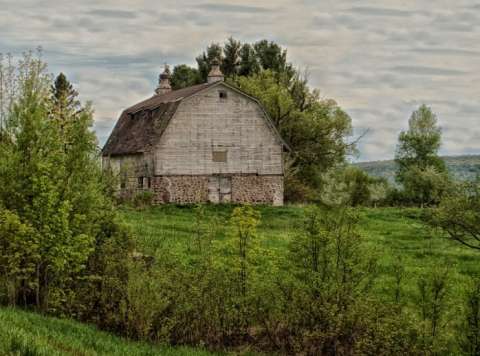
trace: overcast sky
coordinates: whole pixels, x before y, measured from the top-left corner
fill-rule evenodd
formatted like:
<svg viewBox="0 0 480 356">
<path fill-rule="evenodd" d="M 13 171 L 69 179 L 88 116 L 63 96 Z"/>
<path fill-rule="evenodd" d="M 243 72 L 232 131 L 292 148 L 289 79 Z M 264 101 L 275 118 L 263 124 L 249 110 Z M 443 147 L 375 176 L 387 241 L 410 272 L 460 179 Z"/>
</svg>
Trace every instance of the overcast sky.
<svg viewBox="0 0 480 356">
<path fill-rule="evenodd" d="M 51 72 L 64 71 L 79 91 L 83 100 L 92 100 L 95 108 L 95 129 L 102 145 L 108 136 L 119 114 L 123 109 L 152 94 L 164 61 L 172 65 L 183 63 L 194 65 L 194 57 L 212 41 L 223 42 L 229 35 L 246 42 L 265 38 L 276 41 L 288 49 L 289 58 L 297 67 L 309 69 L 311 85 L 320 89 L 322 96 L 335 99 L 350 115 L 357 135 L 369 128 L 368 134 L 361 140 L 359 161 L 393 158 L 398 132 L 406 127 L 410 113 L 423 102 L 430 106 L 437 114 L 444 133 L 444 142 L 441 153 L 451 155 L 480 153 L 480 1 L 468 0 L 363 1 L 345 0 L 269 0 L 265 1 L 165 0 L 79 0 L 73 1 L 39 0 L 0 0 L 0 52 L 18 53 L 42 45 Z"/>
</svg>

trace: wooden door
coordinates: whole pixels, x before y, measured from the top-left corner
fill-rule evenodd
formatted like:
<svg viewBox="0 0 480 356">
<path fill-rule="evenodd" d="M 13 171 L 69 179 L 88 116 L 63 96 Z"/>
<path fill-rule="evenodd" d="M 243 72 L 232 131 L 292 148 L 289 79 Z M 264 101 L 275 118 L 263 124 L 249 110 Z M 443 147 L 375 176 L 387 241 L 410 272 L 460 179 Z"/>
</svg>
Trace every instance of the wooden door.
<svg viewBox="0 0 480 356">
<path fill-rule="evenodd" d="M 219 191 L 220 203 L 230 203 L 231 201 L 231 190 L 232 192 L 231 185 L 231 177 L 219 177 Z"/>
<path fill-rule="evenodd" d="M 219 203 L 220 201 L 220 182 L 219 177 L 215 176 L 210 176 L 209 178 L 208 191 L 208 201 L 212 203 Z"/>
<path fill-rule="evenodd" d="M 208 198 L 209 202 L 214 203 L 227 203 L 231 202 L 231 177 L 223 176 L 209 176 L 208 193 Z"/>
</svg>

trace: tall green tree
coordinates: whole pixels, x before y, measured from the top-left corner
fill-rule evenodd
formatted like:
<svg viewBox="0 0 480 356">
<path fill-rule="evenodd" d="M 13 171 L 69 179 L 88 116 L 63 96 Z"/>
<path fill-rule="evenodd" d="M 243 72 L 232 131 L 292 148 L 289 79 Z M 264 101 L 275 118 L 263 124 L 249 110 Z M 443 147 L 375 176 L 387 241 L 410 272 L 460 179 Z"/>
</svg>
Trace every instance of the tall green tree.
<svg viewBox="0 0 480 356">
<path fill-rule="evenodd" d="M 417 110 L 413 112 L 409 120 L 409 129 L 400 133 L 395 159 L 397 166 L 396 179 L 399 183 L 403 183 L 407 172 L 413 166 L 422 169 L 429 167 L 433 167 L 440 172 L 446 172 L 446 167 L 444 161 L 439 157 L 438 152 L 441 145 L 441 129 L 438 125 L 437 117 L 427 105 L 421 105 Z"/>
<path fill-rule="evenodd" d="M 102 274 L 102 269 L 88 270 L 93 259 L 102 259 L 101 255 L 94 254 L 105 242 L 116 238 L 123 229 L 116 224 L 112 203 L 106 193 L 107 189 L 98 161 L 97 141 L 91 128 L 93 123 L 92 110 L 89 104 L 83 106 L 77 101 L 75 92 L 65 76 L 59 76 L 54 85 L 43 61 L 28 52 L 16 67 L 14 79 L 18 89 L 6 117 L 6 124 L 1 134 L 5 139 L 0 142 L 0 207 L 2 219 L 19 231 L 16 241 L 8 238 L 9 234 L 0 233 L 0 267 L 8 276 L 18 270 L 20 266 L 28 266 L 31 273 L 11 293 L 11 299 L 36 307 L 44 311 L 60 313 L 69 312 L 78 307 L 80 285 L 94 287 L 83 282 L 94 274 Z M 22 246 L 29 249 L 18 255 L 18 249 Z M 24 236 L 28 244 L 22 243 L 19 236 Z M 0 283 L 9 283 L 0 277 Z M 12 258 L 17 254 L 21 259 Z"/>
<path fill-rule="evenodd" d="M 251 44 L 246 43 L 241 46 L 239 53 L 240 60 L 239 61 L 239 67 L 238 74 L 241 76 L 248 76 L 256 74 L 260 71 L 260 66 L 254 49 Z"/>
<path fill-rule="evenodd" d="M 437 117 L 427 105 L 421 105 L 417 110 L 413 112 L 409 120 L 409 129 L 400 133 L 399 138 L 399 143 L 396 151 L 395 162 L 397 166 L 396 177 L 396 181 L 403 185 L 405 193 L 409 196 L 411 200 L 422 204 L 432 202 L 439 193 L 437 188 L 439 179 L 439 175 L 446 180 L 446 175 L 447 171 L 445 163 L 437 153 L 441 145 L 441 129 L 438 125 Z"/>
<path fill-rule="evenodd" d="M 223 60 L 221 68 L 224 75 L 230 77 L 228 76 L 233 76 L 237 75 L 239 71 L 240 59 L 240 51 L 242 47 L 241 43 L 232 37 L 230 37 L 225 44 L 223 48 Z"/>
</svg>

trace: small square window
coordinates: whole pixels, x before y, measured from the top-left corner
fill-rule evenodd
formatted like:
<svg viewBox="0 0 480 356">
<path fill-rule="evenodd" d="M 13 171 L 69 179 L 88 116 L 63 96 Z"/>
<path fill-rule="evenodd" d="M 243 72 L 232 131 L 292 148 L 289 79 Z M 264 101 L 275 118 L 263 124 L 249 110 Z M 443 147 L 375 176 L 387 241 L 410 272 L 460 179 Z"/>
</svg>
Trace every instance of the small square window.
<svg viewBox="0 0 480 356">
<path fill-rule="evenodd" d="M 213 151 L 213 157 L 212 155 L 213 161 L 214 162 L 227 162 L 227 151 Z"/>
<path fill-rule="evenodd" d="M 226 99 L 227 97 L 227 92 L 223 90 L 219 91 L 219 98 L 222 99 Z"/>
</svg>

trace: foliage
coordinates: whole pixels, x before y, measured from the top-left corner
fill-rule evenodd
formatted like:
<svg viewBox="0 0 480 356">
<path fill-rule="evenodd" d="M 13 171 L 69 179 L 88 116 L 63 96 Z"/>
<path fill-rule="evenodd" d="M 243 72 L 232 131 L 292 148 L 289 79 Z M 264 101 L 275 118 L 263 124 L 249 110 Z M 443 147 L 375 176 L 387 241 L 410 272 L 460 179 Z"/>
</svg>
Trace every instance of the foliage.
<svg viewBox="0 0 480 356">
<path fill-rule="evenodd" d="M 433 226 L 442 229 L 452 239 L 468 247 L 479 250 L 480 248 L 480 180 L 473 182 L 460 183 L 456 185 L 455 189 L 443 198 L 438 208 L 433 210 L 428 219 L 429 223 Z"/>
<path fill-rule="evenodd" d="M 286 324 L 288 320 L 301 320 L 302 314 L 306 319 L 305 305 L 322 305 L 305 298 L 304 282 L 298 281 L 297 275 L 301 261 L 297 256 L 308 256 L 305 252 L 293 254 L 293 245 L 300 237 L 306 241 L 306 222 L 312 208 L 296 205 L 282 207 L 256 206 L 262 218 L 256 229 L 257 243 L 255 257 L 251 265 L 248 312 L 244 314 L 250 326 L 246 334 L 236 324 L 239 315 L 237 287 L 234 269 L 229 268 L 231 259 L 237 258 L 224 246 L 235 240 L 230 219 L 235 206 L 204 205 L 195 207 L 166 205 L 139 211 L 129 208 L 123 209 L 123 215 L 135 232 L 137 247 L 145 255 L 152 255 L 156 261 L 147 269 L 138 271 L 138 278 L 130 277 L 133 282 L 151 275 L 160 293 L 157 316 L 152 319 L 153 330 L 161 330 L 151 339 L 191 345 L 208 345 L 213 348 L 240 350 L 259 350 L 269 353 L 281 352 L 295 345 L 299 348 L 308 347 L 328 336 L 309 335 L 302 326 L 314 328 L 319 319 L 309 319 L 309 325 Z M 438 353 L 461 354 L 458 333 L 463 333 L 463 314 L 460 309 L 466 296 L 463 292 L 468 276 L 480 272 L 477 253 L 430 231 L 423 224 L 424 211 L 416 208 L 356 208 L 349 213 L 359 218 L 353 229 L 360 237 L 353 239 L 359 265 L 351 273 L 366 273 L 365 266 L 368 261 L 374 261 L 376 266 L 363 281 L 373 280 L 360 300 L 350 305 L 350 313 L 330 318 L 323 325 L 344 325 L 345 334 L 339 334 L 337 346 L 352 345 L 339 335 L 354 335 L 356 354 L 424 354 L 429 352 L 424 345 L 429 345 L 423 330 L 429 330 L 429 320 L 423 323 L 418 282 L 422 278 L 431 286 L 433 268 L 443 269 L 446 258 L 456 263 L 449 266 L 444 312 L 435 344 Z M 323 207 L 317 215 L 327 214 L 324 220 L 337 219 L 338 210 Z M 153 295 L 140 289 L 137 294 L 143 296 L 147 307 Z M 300 303 L 293 309 L 291 301 L 296 294 Z"/>
<path fill-rule="evenodd" d="M 171 78 L 171 87 L 175 90 L 194 85 L 201 83 L 200 75 L 198 70 L 190 67 L 184 64 L 174 66 L 173 72 Z"/>
<path fill-rule="evenodd" d="M 448 184 L 448 178 L 445 163 L 437 154 L 441 144 L 441 130 L 438 126 L 436 117 L 429 107 L 422 105 L 419 109 L 413 112 L 409 122 L 409 127 L 408 131 L 401 132 L 399 136 L 399 143 L 396 153 L 395 162 L 397 166 L 396 179 L 398 183 L 402 184 L 406 194 L 414 201 L 418 202 L 421 206 L 431 203 L 436 203 L 443 192 L 443 187 Z"/>
<path fill-rule="evenodd" d="M 333 100 L 321 100 L 317 91 L 311 91 L 306 87 L 300 90 L 295 89 L 303 85 L 301 78 L 295 76 L 289 90 L 288 76 L 284 74 L 280 75 L 268 70 L 249 77 L 238 77 L 235 81 L 235 85 L 249 94 L 259 99 L 269 114 L 280 133 L 292 149 L 290 158 L 291 162 L 287 167 L 293 170 L 293 174 L 285 173 L 291 178 L 286 181 L 287 188 L 287 199 L 294 197 L 298 191 L 311 189 L 315 190 L 321 187 L 321 173 L 326 171 L 343 161 L 346 155 L 352 152 L 354 145 L 347 143 L 346 138 L 351 132 L 351 119 Z M 316 198 L 311 195 L 304 198 L 309 201 Z"/>
<path fill-rule="evenodd" d="M 2 271 L 0 279 L 0 303 L 5 304 L 16 305 L 19 298 L 24 306 L 27 302 L 28 289 L 35 289 L 38 285 L 35 279 L 36 267 L 40 259 L 39 250 L 38 236 L 32 227 L 22 223 L 17 215 L 7 210 L 0 210 L 0 237 L 2 235 L 0 249 L 0 270 Z"/>
<path fill-rule="evenodd" d="M 438 352 L 445 351 L 445 347 L 443 338 L 446 325 L 446 313 L 448 308 L 449 276 L 449 266 L 447 265 L 440 268 L 438 266 L 431 272 L 420 277 L 417 282 L 418 292 L 418 299 L 420 311 L 420 317 L 421 339 L 422 347 L 426 353 L 437 354 Z"/>
<path fill-rule="evenodd" d="M 89 104 L 82 106 L 78 100 L 76 92 L 63 74 L 59 75 L 53 84 L 43 61 L 31 53 L 26 53 L 13 72 L 11 85 L 16 87 L 15 95 L 5 114 L 5 124 L 2 130 L 0 146 L 0 199 L 2 227 L 0 236 L 1 256 L 0 267 L 8 278 L 1 278 L 1 283 L 8 287 L 8 297 L 4 302 L 34 307 L 42 311 L 56 314 L 82 317 L 105 314 L 101 300 L 96 300 L 89 304 L 93 295 L 106 298 L 91 290 L 102 291 L 93 281 L 107 286 L 110 278 L 117 278 L 117 272 L 106 267 L 91 269 L 92 264 L 109 264 L 106 247 L 110 244 L 118 245 L 121 241 L 130 239 L 116 219 L 112 204 L 107 193 L 109 189 L 99 166 L 96 137 L 92 131 L 92 110 Z M 122 244 L 123 255 L 128 254 L 129 244 Z"/>
<path fill-rule="evenodd" d="M 448 171 L 454 180 L 465 181 L 473 181 L 480 173 L 480 156 L 476 155 L 465 155 L 463 156 L 441 156 L 441 159 L 445 161 Z M 395 172 L 396 168 L 394 160 L 386 160 L 384 161 L 380 161 L 362 162 L 354 163 L 355 166 L 360 168 L 373 176 L 379 178 L 383 178 L 387 180 L 389 184 L 394 185 L 395 183 Z"/>
<path fill-rule="evenodd" d="M 373 205 L 375 206 L 386 198 L 388 186 L 387 181 L 381 178 L 376 178 L 369 175 L 361 169 L 351 165 L 344 166 L 342 165 L 328 171 L 322 175 L 322 187 L 320 191 L 320 201 L 327 206 L 368 206 Z"/>
<path fill-rule="evenodd" d="M 139 209 L 143 209 L 151 205 L 153 201 L 154 195 L 151 191 L 144 191 L 137 193 L 133 198 L 133 205 Z"/>
<path fill-rule="evenodd" d="M 461 347 L 465 354 L 472 355 L 476 355 L 480 354 L 480 281 L 476 278 L 472 278 L 467 288 L 464 300 L 465 307 L 464 314 L 464 319 L 458 332 L 458 337 L 461 343 Z"/>
</svg>

